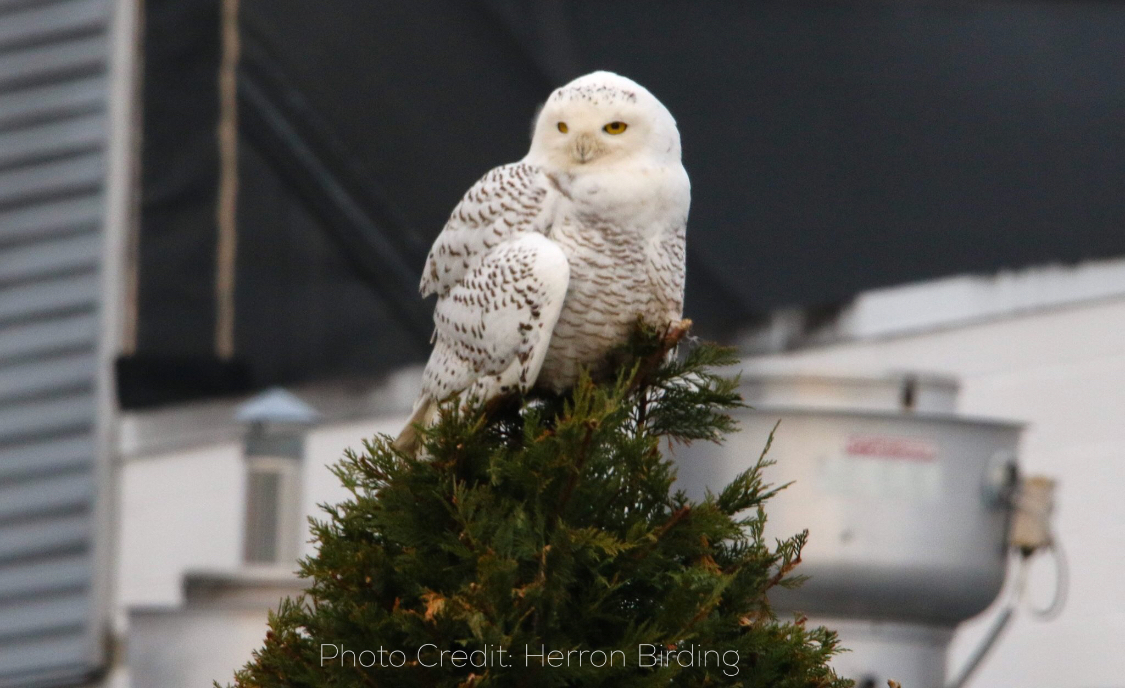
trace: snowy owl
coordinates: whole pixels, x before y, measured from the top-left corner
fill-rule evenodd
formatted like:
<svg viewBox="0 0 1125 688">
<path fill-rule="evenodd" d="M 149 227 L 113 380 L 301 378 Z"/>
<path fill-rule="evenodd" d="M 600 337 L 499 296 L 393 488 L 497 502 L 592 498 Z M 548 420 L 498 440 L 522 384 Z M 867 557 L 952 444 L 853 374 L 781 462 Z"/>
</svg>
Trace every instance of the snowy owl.
<svg viewBox="0 0 1125 688">
<path fill-rule="evenodd" d="M 433 423 L 439 403 L 457 392 L 465 400 L 486 401 L 498 395 L 539 388 L 561 393 L 574 385 L 583 367 L 595 375 L 606 372 L 609 351 L 626 342 L 639 316 L 657 326 L 682 318 L 685 269 L 685 236 L 691 185 L 681 161 L 681 144 L 676 122 L 665 106 L 643 87 L 624 76 L 598 70 L 553 91 L 537 118 L 529 152 L 521 161 L 494 168 L 467 191 L 429 252 L 420 287 L 423 297 L 436 293 L 434 347 L 423 375 L 422 391 L 409 422 L 395 444 L 406 451 L 417 448 L 415 425 Z"/>
</svg>

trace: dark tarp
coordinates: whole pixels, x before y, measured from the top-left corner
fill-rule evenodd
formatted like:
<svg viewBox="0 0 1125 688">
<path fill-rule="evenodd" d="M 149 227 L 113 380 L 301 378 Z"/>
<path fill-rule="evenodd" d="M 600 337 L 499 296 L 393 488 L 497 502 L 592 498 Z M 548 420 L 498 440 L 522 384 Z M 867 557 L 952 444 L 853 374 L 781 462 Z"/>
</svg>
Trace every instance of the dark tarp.
<svg viewBox="0 0 1125 688">
<path fill-rule="evenodd" d="M 689 235 L 688 313 L 704 332 L 720 336 L 779 306 L 839 304 L 861 290 L 945 275 L 1125 255 L 1125 4 L 1109 2 L 775 3 L 738 2 L 419 0 L 413 2 L 241 0 L 239 251 L 235 364 L 220 365 L 212 358 L 215 166 L 215 73 L 218 46 L 215 1 L 149 0 L 147 7 L 144 180 L 138 357 L 123 362 L 124 397 L 134 405 L 172 400 L 194 394 L 342 376 L 371 376 L 425 356 L 430 304 L 414 291 L 426 250 L 464 190 L 488 168 L 523 156 L 535 108 L 552 88 L 584 72 L 604 67 L 634 77 L 664 101 L 679 121 L 694 194 Z"/>
</svg>

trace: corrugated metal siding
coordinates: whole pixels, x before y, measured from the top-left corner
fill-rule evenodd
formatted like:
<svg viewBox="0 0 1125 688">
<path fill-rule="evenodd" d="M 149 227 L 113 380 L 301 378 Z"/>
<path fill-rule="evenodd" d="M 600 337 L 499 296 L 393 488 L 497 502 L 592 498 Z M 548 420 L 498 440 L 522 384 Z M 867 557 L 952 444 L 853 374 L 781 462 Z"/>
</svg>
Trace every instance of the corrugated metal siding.
<svg viewBox="0 0 1125 688">
<path fill-rule="evenodd" d="M 87 674 L 98 657 L 98 643 L 89 620 L 94 611 L 93 558 L 97 402 L 95 393 L 105 168 L 108 35 L 111 6 L 108 0 L 0 0 L 0 686 L 66 684 Z"/>
</svg>

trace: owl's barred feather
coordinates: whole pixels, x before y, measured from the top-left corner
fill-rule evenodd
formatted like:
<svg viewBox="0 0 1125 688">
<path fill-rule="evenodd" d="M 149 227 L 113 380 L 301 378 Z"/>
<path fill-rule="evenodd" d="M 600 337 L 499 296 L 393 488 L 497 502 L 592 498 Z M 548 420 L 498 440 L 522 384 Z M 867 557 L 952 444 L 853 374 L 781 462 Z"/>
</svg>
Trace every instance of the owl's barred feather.
<svg viewBox="0 0 1125 688">
<path fill-rule="evenodd" d="M 518 235 L 529 232 L 547 234 L 557 195 L 550 187 L 541 169 L 524 161 L 496 167 L 470 188 L 455 209 L 429 254 L 420 286 L 423 297 L 436 293 L 441 297 L 461 281 L 471 265 L 484 254 Z"/>
<path fill-rule="evenodd" d="M 629 79 L 606 72 L 594 72 L 555 91 L 539 115 L 529 153 L 522 161 L 493 169 L 467 191 L 436 240 L 426 262 L 420 287 L 423 296 L 436 294 L 434 348 L 423 375 L 422 391 L 409 423 L 395 444 L 405 451 L 417 451 L 416 425 L 427 425 L 436 418 L 438 403 L 457 393 L 465 404 L 486 402 L 498 395 L 541 388 L 560 393 L 572 387 L 583 367 L 596 375 L 606 371 L 609 351 L 626 342 L 638 317 L 658 327 L 682 318 L 685 257 L 684 246 L 691 187 L 682 165 L 679 132 L 669 111 L 645 89 Z"/>
</svg>

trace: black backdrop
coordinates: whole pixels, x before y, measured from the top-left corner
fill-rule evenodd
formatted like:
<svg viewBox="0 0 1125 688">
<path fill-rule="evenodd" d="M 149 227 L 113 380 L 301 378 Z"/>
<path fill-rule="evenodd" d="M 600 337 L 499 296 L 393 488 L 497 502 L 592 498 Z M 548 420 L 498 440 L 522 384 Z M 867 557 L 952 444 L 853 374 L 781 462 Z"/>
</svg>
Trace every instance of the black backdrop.
<svg viewBox="0 0 1125 688">
<path fill-rule="evenodd" d="M 776 307 L 834 305 L 865 289 L 945 275 L 1125 255 L 1125 3 L 1005 2 L 882 3 L 659 1 L 343 0 L 241 0 L 240 175 L 235 362 L 213 358 L 218 0 L 148 0 L 146 11 L 143 184 L 138 349 L 120 365 L 123 402 L 132 407 L 281 383 L 378 374 L 425 356 L 430 304 L 414 291 L 425 252 L 463 191 L 488 168 L 523 156 L 535 108 L 553 87 L 594 68 L 617 70 L 648 86 L 678 118 L 694 192 L 689 234 L 688 313 L 708 335 L 721 337 Z"/>
</svg>

